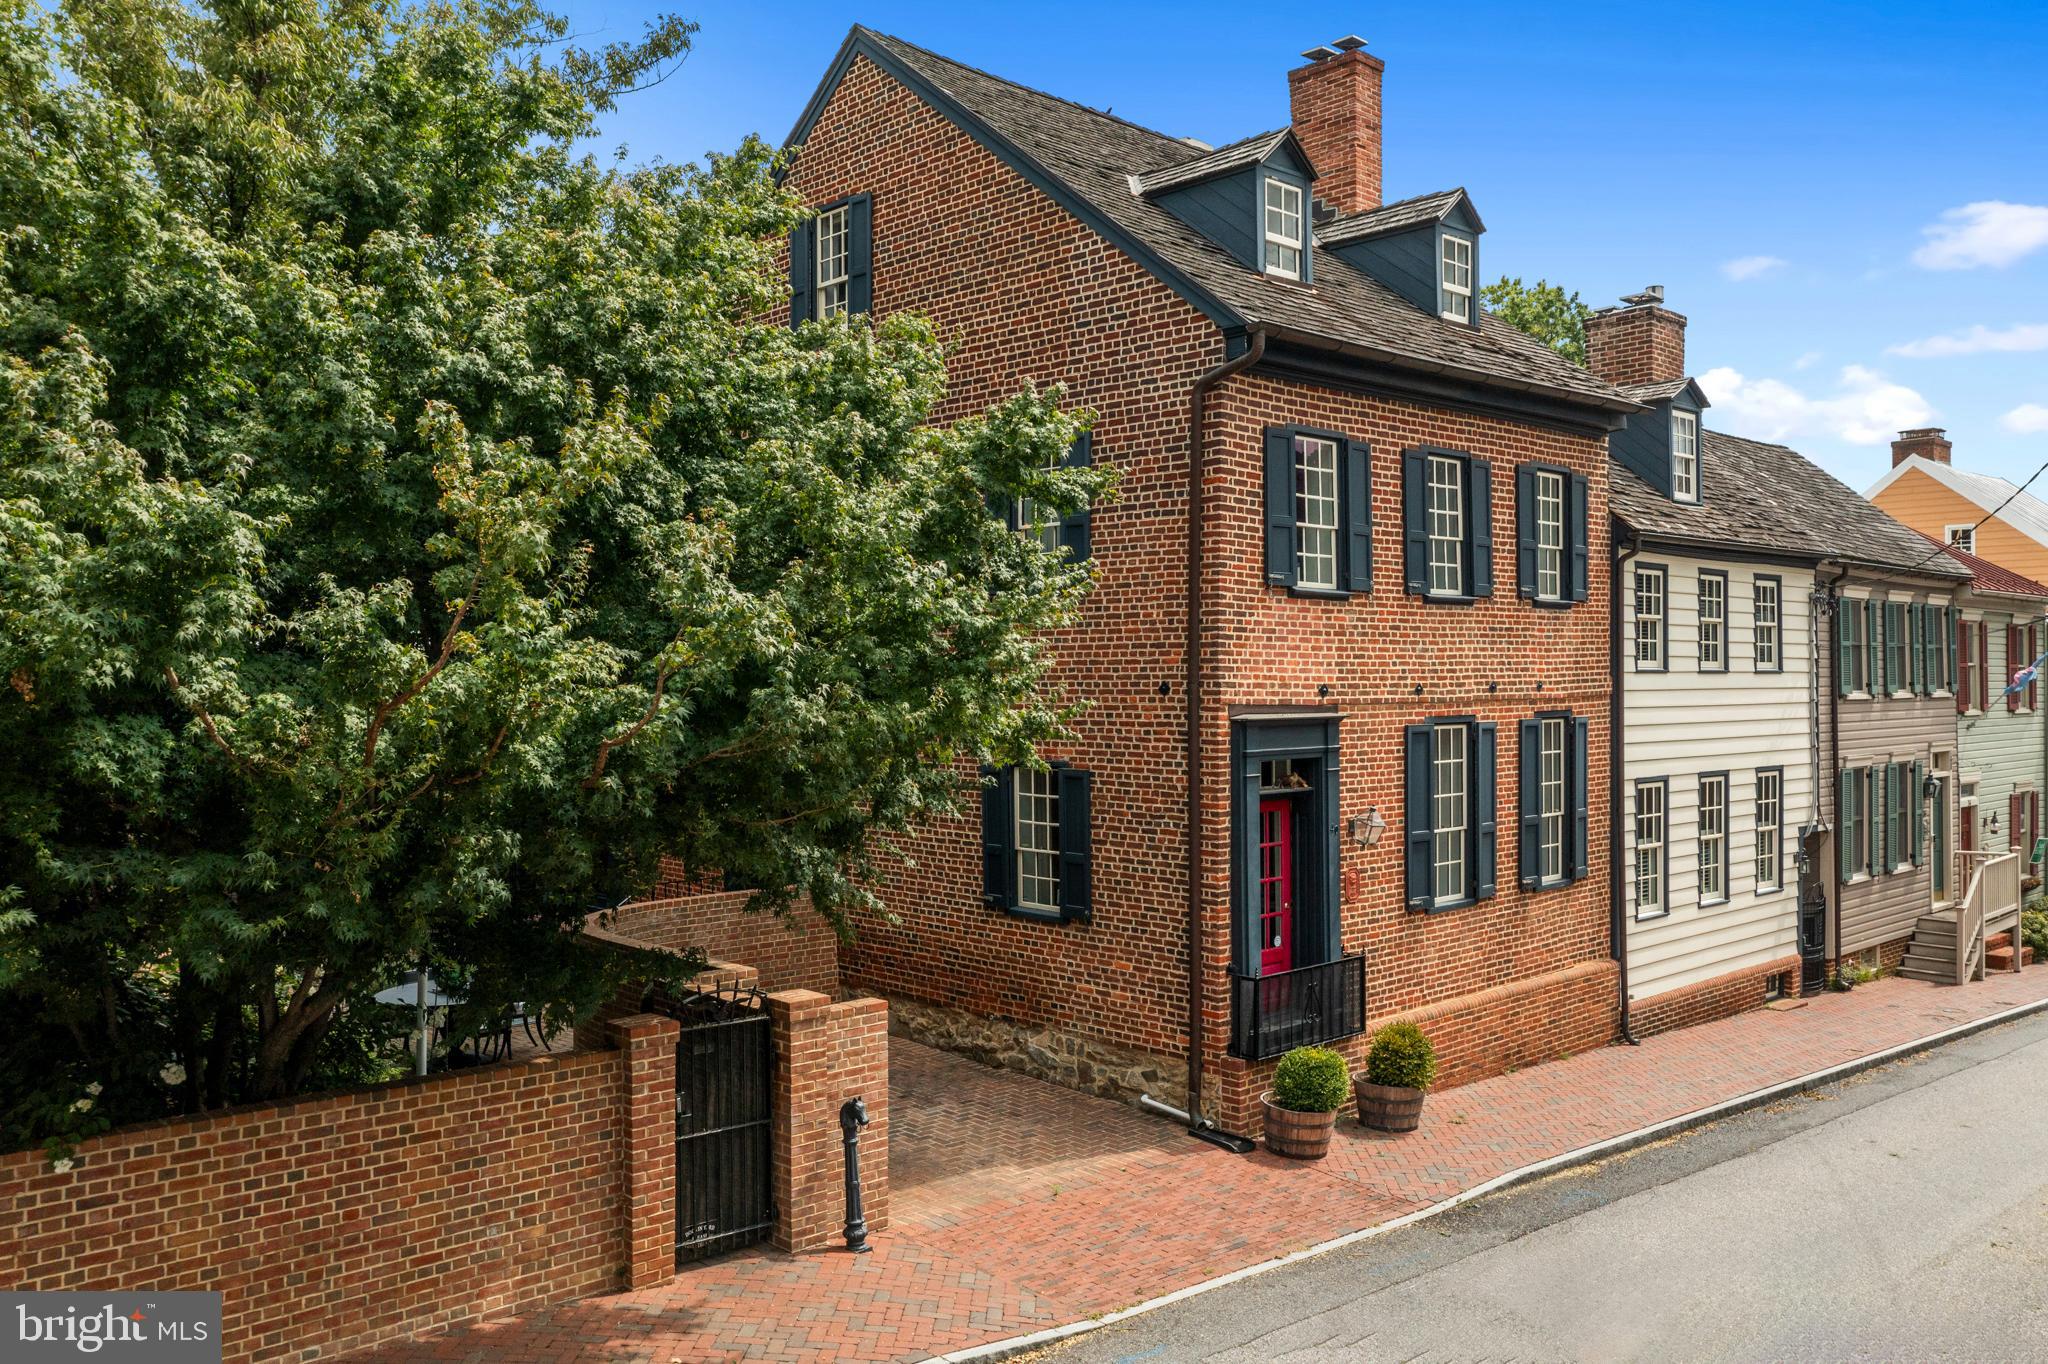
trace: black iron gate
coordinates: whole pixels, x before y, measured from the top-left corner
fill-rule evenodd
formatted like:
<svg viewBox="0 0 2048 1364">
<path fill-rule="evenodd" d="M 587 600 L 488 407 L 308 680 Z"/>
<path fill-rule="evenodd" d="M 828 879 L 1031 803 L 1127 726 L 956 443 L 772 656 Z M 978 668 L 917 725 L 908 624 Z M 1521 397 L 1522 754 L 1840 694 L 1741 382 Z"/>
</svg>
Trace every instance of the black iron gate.
<svg viewBox="0 0 2048 1364">
<path fill-rule="evenodd" d="M 752 992 L 692 995 L 665 1009 L 684 1024 L 676 1052 L 677 1262 L 701 1259 L 745 1247 L 766 1238 L 774 1225 L 770 1120 L 774 1060 L 771 1020 Z"/>
</svg>

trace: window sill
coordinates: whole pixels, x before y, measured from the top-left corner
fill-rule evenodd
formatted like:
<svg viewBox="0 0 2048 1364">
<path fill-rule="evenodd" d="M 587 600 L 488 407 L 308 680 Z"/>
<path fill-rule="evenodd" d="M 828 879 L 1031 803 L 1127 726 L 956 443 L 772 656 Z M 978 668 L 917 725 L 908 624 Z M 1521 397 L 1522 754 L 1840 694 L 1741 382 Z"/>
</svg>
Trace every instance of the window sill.
<svg viewBox="0 0 2048 1364">
<path fill-rule="evenodd" d="M 1536 596 L 1525 599 L 1533 606 L 1548 610 L 1568 610 L 1581 603 L 1577 600 L 1565 597 L 1548 597 Z"/>
<path fill-rule="evenodd" d="M 1289 595 L 1300 598 L 1318 600 L 1347 601 L 1357 594 L 1347 589 L 1291 585 L 1283 588 Z"/>
<path fill-rule="evenodd" d="M 1787 888 L 1781 883 L 1766 885 L 1759 884 L 1755 889 L 1754 894 L 1756 898 L 1761 898 L 1784 894 Z"/>
<path fill-rule="evenodd" d="M 1422 904 L 1411 903 L 1408 907 L 1411 911 L 1429 914 L 1435 914 L 1470 907 L 1481 902 L 1477 897 L 1468 897 L 1457 900 L 1438 902 L 1434 901 Z"/>
<path fill-rule="evenodd" d="M 1667 674 L 1670 670 L 1668 665 L 1645 665 L 1639 662 L 1633 668 L 1633 672 L 1649 674 Z"/>
<path fill-rule="evenodd" d="M 1670 917 L 1671 912 L 1668 908 L 1646 912 L 1639 910 L 1634 914 L 1634 920 L 1639 923 L 1652 922 Z"/>
<path fill-rule="evenodd" d="M 1700 674 L 1713 675 L 1726 675 L 1730 670 L 1726 663 L 1718 666 L 1710 666 L 1702 664 L 1696 669 Z"/>
<path fill-rule="evenodd" d="M 1704 898 L 1699 901 L 1698 906 L 1702 910 L 1722 907 L 1727 905 L 1731 902 L 1727 896 L 1716 898 Z"/>
<path fill-rule="evenodd" d="M 1427 602 L 1443 605 L 1464 606 L 1473 604 L 1482 598 L 1468 594 L 1440 593 L 1427 591 L 1417 595 Z"/>
<path fill-rule="evenodd" d="M 1552 878 L 1540 878 L 1532 880 L 1523 880 L 1518 883 L 1521 890 L 1525 893 L 1535 894 L 1567 887 L 1575 883 L 1578 878 L 1570 876 L 1561 876 Z"/>
<path fill-rule="evenodd" d="M 1026 921 L 1058 925 L 1067 921 L 1064 915 L 1058 910 L 1047 910 L 1007 903 L 995 902 L 990 906 L 1006 916 Z"/>
</svg>

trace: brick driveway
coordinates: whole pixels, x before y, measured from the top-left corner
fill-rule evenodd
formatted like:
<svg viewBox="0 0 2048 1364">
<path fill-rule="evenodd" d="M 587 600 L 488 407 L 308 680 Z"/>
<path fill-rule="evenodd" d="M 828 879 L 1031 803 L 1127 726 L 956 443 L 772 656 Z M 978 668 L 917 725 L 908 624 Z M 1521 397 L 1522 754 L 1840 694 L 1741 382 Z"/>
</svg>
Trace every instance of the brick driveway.
<svg viewBox="0 0 2048 1364">
<path fill-rule="evenodd" d="M 892 1040 L 892 1225 L 869 1255 L 744 1253 L 693 1269 L 660 1289 L 596 1298 L 366 1352 L 363 1360 L 561 1361 L 907 1361 L 1131 1307 L 1151 1297 L 1417 1210 L 1531 1163 L 2047 997 L 2048 966 L 1957 988 L 1896 979 L 1653 1038 L 1636 1048 L 1609 1047 L 1432 1096 L 1421 1132 L 1401 1139 L 1343 1126 L 1330 1158 L 1315 1165 L 1227 1154 L 1132 1109 L 977 1065 L 903 1040 Z"/>
</svg>

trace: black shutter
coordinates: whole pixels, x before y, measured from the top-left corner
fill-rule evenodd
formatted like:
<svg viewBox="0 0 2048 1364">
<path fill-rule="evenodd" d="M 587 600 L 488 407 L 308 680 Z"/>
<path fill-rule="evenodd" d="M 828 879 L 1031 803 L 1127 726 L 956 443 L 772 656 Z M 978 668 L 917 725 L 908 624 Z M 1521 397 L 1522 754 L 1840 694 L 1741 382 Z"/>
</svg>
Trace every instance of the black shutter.
<svg viewBox="0 0 2048 1364">
<path fill-rule="evenodd" d="M 1060 857 L 1061 882 L 1060 895 L 1061 919 L 1068 922 L 1089 922 L 1092 916 L 1091 864 L 1092 858 L 1091 773 L 1070 768 L 1056 769 L 1061 846 Z"/>
<path fill-rule="evenodd" d="M 1571 806 L 1573 819 L 1570 855 L 1571 875 L 1574 880 L 1586 878 L 1589 871 L 1589 740 L 1590 720 L 1584 716 L 1572 720 L 1572 745 L 1570 757 Z"/>
<path fill-rule="evenodd" d="M 1014 785 L 1012 769 L 1005 768 L 997 770 L 984 770 L 984 776 L 992 778 L 992 783 L 984 786 L 982 798 L 983 849 L 984 853 L 984 903 L 994 907 L 1007 908 L 1014 902 L 1009 883 L 1014 860 L 1012 856 L 1012 824 L 1011 815 Z"/>
<path fill-rule="evenodd" d="M 1569 479 L 1569 513 L 1568 540 L 1570 559 L 1570 597 L 1574 602 L 1587 600 L 1589 593 L 1589 483 L 1584 475 L 1572 474 Z"/>
<path fill-rule="evenodd" d="M 848 308 L 851 313 L 865 315 L 872 311 L 872 203 L 870 195 L 862 194 L 852 198 L 848 205 Z"/>
<path fill-rule="evenodd" d="M 814 223 L 808 219 L 791 232 L 789 242 L 789 272 L 791 323 L 792 327 L 813 318 L 813 257 Z"/>
<path fill-rule="evenodd" d="M 1407 726 L 1405 733 L 1405 803 L 1403 819 L 1406 859 L 1405 888 L 1409 908 L 1429 908 L 1433 898 L 1433 816 L 1432 783 L 1433 727 L 1427 724 Z"/>
<path fill-rule="evenodd" d="M 1267 583 L 1292 587 L 1297 582 L 1295 540 L 1296 536 L 1296 493 L 1292 434 L 1288 428 L 1266 428 L 1264 439 L 1265 566 Z"/>
<path fill-rule="evenodd" d="M 1427 532 L 1427 457 L 1421 450 L 1403 451 L 1403 530 L 1406 589 L 1410 594 L 1427 594 L 1429 583 L 1429 562 Z"/>
<path fill-rule="evenodd" d="M 1491 471 L 1489 462 L 1475 458 L 1468 460 L 1468 542 L 1470 549 L 1472 576 L 1470 591 L 1473 597 L 1490 597 L 1494 590 L 1492 557 L 1493 551 L 1491 516 Z"/>
<path fill-rule="evenodd" d="M 1524 599 L 1537 597 L 1536 566 L 1538 538 L 1537 514 L 1536 469 L 1526 465 L 1516 467 L 1516 512 L 1517 594 Z"/>
<path fill-rule="evenodd" d="M 1542 723 L 1541 719 L 1524 719 L 1519 724 L 1519 805 L 1518 868 L 1520 885 L 1526 889 L 1537 887 L 1541 880 L 1540 757 Z"/>
<path fill-rule="evenodd" d="M 1344 564 L 1344 586 L 1350 591 L 1369 592 L 1372 584 L 1371 539 L 1370 448 L 1363 442 L 1345 441 L 1341 447 L 1344 476 L 1343 494 L 1347 537 Z"/>
<path fill-rule="evenodd" d="M 1091 557 L 1091 508 L 1085 505 L 1062 516 L 1060 535 L 1072 563 L 1085 561 Z M 1092 432 L 1083 432 L 1076 439 L 1068 451 L 1065 462 L 1068 467 L 1085 468 L 1092 466 Z"/>
<path fill-rule="evenodd" d="M 1473 802 L 1475 881 L 1475 899 L 1490 899 L 1497 893 L 1496 728 L 1494 722 L 1482 722 L 1474 725 L 1474 758 L 1471 787 Z"/>
</svg>

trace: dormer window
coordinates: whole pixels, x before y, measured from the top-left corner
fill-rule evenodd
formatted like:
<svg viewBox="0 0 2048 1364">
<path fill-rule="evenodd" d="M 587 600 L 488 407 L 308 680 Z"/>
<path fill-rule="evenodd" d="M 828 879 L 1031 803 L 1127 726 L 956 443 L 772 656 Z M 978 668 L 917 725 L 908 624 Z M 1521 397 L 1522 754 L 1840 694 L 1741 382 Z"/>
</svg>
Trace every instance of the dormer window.
<svg viewBox="0 0 2048 1364">
<path fill-rule="evenodd" d="M 1264 180 L 1264 265 L 1266 273 L 1298 281 L 1302 276 L 1302 262 L 1304 239 L 1303 191 L 1299 187 L 1269 175 Z"/>
<path fill-rule="evenodd" d="M 1442 287 L 1441 316 L 1452 321 L 1468 323 L 1472 320 L 1472 310 L 1474 250 L 1472 239 L 1447 232 L 1441 235 L 1441 277 Z"/>
<path fill-rule="evenodd" d="M 819 215 L 816 221 L 815 300 L 815 317 L 822 319 L 843 315 L 849 311 L 850 205 L 842 205 Z"/>
<path fill-rule="evenodd" d="M 1672 414 L 1672 493 L 1675 500 L 1693 502 L 1698 500 L 1698 418 L 1696 414 L 1675 410 Z"/>
</svg>

